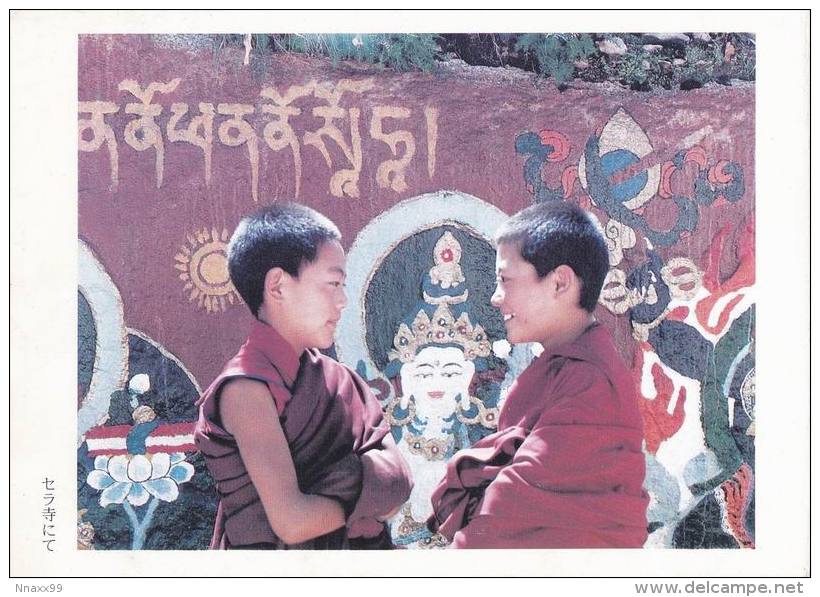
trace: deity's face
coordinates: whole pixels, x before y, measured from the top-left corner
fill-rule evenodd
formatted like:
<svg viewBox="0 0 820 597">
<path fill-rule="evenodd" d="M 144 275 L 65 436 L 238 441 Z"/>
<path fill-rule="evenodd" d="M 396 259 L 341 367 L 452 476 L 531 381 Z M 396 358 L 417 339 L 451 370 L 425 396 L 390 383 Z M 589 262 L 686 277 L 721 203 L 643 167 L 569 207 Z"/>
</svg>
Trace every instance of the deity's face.
<svg viewBox="0 0 820 597">
<path fill-rule="evenodd" d="M 419 351 L 414 360 L 403 365 L 400 373 L 403 395 L 415 397 L 416 413 L 426 417 L 432 416 L 447 417 L 457 409 L 459 395 L 466 397 L 469 395 L 469 386 L 476 369 L 473 362 L 465 359 L 463 350 L 456 347 L 446 347 L 428 346 Z"/>
</svg>

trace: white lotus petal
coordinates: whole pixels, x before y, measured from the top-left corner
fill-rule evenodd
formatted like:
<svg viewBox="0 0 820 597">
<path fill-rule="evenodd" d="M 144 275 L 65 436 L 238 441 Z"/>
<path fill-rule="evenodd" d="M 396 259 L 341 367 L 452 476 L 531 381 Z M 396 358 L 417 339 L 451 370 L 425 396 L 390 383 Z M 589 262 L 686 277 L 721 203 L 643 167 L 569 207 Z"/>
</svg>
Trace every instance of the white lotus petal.
<svg viewBox="0 0 820 597">
<path fill-rule="evenodd" d="M 111 458 L 108 463 L 108 472 L 116 482 L 130 482 L 127 471 L 129 461 L 127 456 L 123 455 L 119 455 Z"/>
<path fill-rule="evenodd" d="M 180 484 L 189 481 L 195 473 L 194 466 L 187 462 L 181 462 L 174 465 L 169 472 L 169 477 Z"/>
<path fill-rule="evenodd" d="M 127 498 L 130 503 L 135 506 L 139 506 L 143 505 L 147 502 L 150 497 L 149 492 L 146 491 L 144 487 L 140 484 L 135 483 L 132 486 L 131 490 L 128 495 Z"/>
<path fill-rule="evenodd" d="M 114 483 L 114 479 L 106 472 L 101 470 L 93 470 L 88 474 L 86 482 L 93 488 L 99 490 L 105 489 Z"/>
<path fill-rule="evenodd" d="M 179 489 L 176 483 L 171 479 L 166 477 L 166 478 L 151 480 L 145 483 L 144 486 L 147 491 L 162 501 L 171 502 L 176 500 L 179 494 Z"/>
<path fill-rule="evenodd" d="M 155 479 L 163 477 L 167 475 L 170 468 L 171 463 L 169 454 L 165 453 L 157 453 L 152 456 L 151 462 L 152 466 L 151 479 Z"/>
<path fill-rule="evenodd" d="M 107 470 L 108 465 L 109 461 L 109 456 L 105 455 L 100 455 L 95 458 L 94 465 L 95 469 L 104 471 Z"/>
<path fill-rule="evenodd" d="M 127 482 L 118 482 L 103 490 L 99 502 L 102 507 L 106 507 L 110 504 L 114 503 L 118 504 L 122 503 L 131 488 L 132 484 Z"/>
<path fill-rule="evenodd" d="M 146 456 L 139 454 L 133 456 L 128 465 L 128 476 L 131 481 L 139 483 L 148 480 L 151 476 L 152 468 L 151 463 Z"/>
</svg>

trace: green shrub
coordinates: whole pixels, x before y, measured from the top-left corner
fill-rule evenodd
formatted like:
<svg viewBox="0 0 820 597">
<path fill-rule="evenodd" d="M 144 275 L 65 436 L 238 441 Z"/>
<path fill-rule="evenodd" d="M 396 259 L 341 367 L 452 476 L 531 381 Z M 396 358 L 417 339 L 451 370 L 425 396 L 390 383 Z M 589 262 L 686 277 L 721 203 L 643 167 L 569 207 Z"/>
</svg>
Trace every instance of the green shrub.
<svg viewBox="0 0 820 597">
<path fill-rule="evenodd" d="M 439 49 L 435 36 L 431 34 L 287 34 L 273 36 L 275 48 L 280 51 L 328 57 L 335 63 L 345 60 L 353 60 L 395 69 L 399 71 L 418 70 L 429 71 L 434 67 Z"/>
<path fill-rule="evenodd" d="M 516 50 L 530 54 L 534 59 L 537 66 L 537 72 L 544 76 L 552 77 L 558 85 L 562 85 L 572 78 L 575 70 L 575 62 L 585 59 L 597 51 L 590 34 L 535 34 L 529 33 L 521 36 L 515 46 Z"/>
</svg>

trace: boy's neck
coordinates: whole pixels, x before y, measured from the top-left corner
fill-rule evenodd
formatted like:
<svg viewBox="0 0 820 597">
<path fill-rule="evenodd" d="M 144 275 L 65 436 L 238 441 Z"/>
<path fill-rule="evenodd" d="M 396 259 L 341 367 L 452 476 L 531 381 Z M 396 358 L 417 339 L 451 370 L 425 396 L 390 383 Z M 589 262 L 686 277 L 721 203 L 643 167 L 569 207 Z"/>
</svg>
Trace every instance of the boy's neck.
<svg viewBox="0 0 820 597">
<path fill-rule="evenodd" d="M 546 340 L 541 342 L 545 352 L 549 352 L 554 349 L 562 345 L 573 342 L 579 337 L 596 321 L 594 315 L 584 309 L 579 308 L 569 313 L 562 321 L 563 322 L 560 328 Z"/>
<path fill-rule="evenodd" d="M 285 341 L 297 357 L 301 357 L 302 353 L 307 349 L 298 347 L 294 343 L 282 329 L 281 326 L 276 325 L 275 318 L 270 317 L 270 315 L 265 312 L 264 305 L 260 309 L 257 318 L 258 321 L 274 329 Z"/>
</svg>

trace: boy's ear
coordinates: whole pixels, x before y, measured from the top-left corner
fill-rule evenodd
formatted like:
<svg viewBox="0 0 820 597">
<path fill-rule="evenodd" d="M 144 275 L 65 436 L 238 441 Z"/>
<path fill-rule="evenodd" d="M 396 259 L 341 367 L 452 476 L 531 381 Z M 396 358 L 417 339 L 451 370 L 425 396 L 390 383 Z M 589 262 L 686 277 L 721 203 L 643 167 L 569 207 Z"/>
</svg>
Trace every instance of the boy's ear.
<svg viewBox="0 0 820 597">
<path fill-rule="evenodd" d="M 566 264 L 562 264 L 555 268 L 552 273 L 551 287 L 550 289 L 558 296 L 566 293 L 572 289 L 576 280 L 576 276 L 574 270 Z"/>
<path fill-rule="evenodd" d="M 281 267 L 274 267 L 267 272 L 264 283 L 264 296 L 274 301 L 280 301 L 283 297 L 283 286 L 286 280 L 287 273 Z"/>
</svg>

